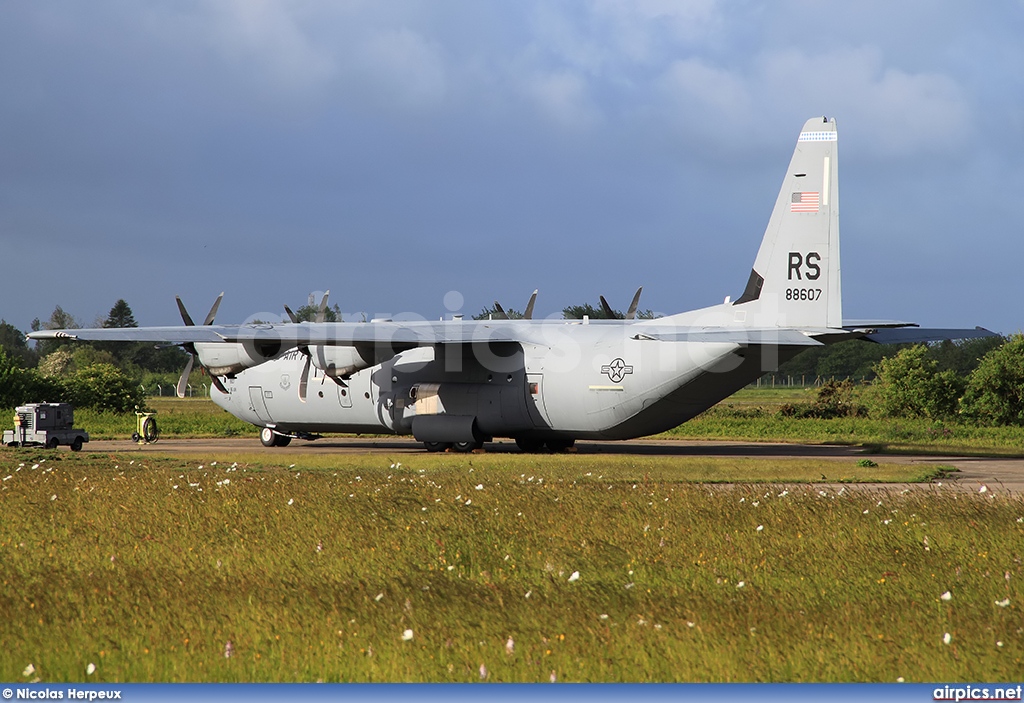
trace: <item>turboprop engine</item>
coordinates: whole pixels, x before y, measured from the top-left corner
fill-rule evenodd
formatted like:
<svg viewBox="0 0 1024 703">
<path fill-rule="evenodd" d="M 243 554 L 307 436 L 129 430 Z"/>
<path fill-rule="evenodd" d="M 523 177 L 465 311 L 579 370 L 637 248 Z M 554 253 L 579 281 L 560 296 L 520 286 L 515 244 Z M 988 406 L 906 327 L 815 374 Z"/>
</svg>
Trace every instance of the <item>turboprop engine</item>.
<svg viewBox="0 0 1024 703">
<path fill-rule="evenodd" d="M 273 359 L 283 351 L 281 342 L 273 340 L 237 343 L 194 343 L 195 350 L 203 367 L 213 376 L 222 376 L 231 375 Z"/>
<path fill-rule="evenodd" d="M 374 353 L 372 348 L 364 346 L 336 346 L 319 345 L 310 347 L 313 365 L 332 378 L 344 378 L 358 371 L 374 365 Z"/>
</svg>

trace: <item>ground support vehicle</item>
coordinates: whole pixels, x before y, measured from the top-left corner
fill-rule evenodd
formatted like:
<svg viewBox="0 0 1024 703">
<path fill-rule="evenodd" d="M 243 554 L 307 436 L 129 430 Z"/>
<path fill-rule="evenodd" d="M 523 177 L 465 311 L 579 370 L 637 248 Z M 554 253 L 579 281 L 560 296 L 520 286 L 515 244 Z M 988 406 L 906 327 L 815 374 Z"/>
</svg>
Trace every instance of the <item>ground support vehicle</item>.
<svg viewBox="0 0 1024 703">
<path fill-rule="evenodd" d="M 89 441 L 89 435 L 85 430 L 74 428 L 73 415 L 73 407 L 66 403 L 32 403 L 22 406 L 17 406 L 14 418 L 14 430 L 4 430 L 2 441 L 5 446 L 42 446 L 53 449 L 61 445 L 68 445 L 74 451 L 80 451 L 84 443 Z"/>
</svg>

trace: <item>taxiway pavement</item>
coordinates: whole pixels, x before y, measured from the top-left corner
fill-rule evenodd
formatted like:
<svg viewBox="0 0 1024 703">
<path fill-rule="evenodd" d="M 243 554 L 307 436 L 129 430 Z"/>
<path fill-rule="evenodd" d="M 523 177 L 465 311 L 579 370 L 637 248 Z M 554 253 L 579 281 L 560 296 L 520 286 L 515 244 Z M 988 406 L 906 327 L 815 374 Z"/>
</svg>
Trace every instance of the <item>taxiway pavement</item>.
<svg viewBox="0 0 1024 703">
<path fill-rule="evenodd" d="M 644 456 L 784 458 L 814 458 L 828 461 L 870 458 L 906 463 L 923 463 L 955 466 L 959 471 L 943 481 L 944 485 L 961 490 L 980 491 L 983 485 L 988 491 L 1024 495 L 1024 458 L 968 457 L 949 455 L 868 454 L 862 447 L 776 443 L 639 439 L 617 442 L 577 442 L 575 452 L 580 455 L 629 454 Z M 255 438 L 231 439 L 163 439 L 153 444 L 139 445 L 130 441 L 93 441 L 86 445 L 86 452 L 138 452 L 159 454 L 262 453 L 279 455 L 322 454 L 370 454 L 395 455 L 423 453 L 422 444 L 411 439 L 391 437 L 332 437 L 310 442 L 295 440 L 287 447 L 266 448 Z M 518 449 L 511 440 L 486 443 L 484 450 L 489 453 L 518 453 Z M 897 488 L 904 484 L 857 484 L 862 487 Z M 909 487 L 929 487 L 938 484 L 905 484 Z"/>
</svg>

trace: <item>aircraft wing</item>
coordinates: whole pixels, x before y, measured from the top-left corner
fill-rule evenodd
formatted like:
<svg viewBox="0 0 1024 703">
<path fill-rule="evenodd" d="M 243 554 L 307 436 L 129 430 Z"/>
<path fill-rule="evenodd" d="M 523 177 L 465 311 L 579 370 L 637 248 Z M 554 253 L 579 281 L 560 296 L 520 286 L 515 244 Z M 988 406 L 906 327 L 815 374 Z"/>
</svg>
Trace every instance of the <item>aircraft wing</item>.
<svg viewBox="0 0 1024 703">
<path fill-rule="evenodd" d="M 218 335 L 214 326 L 169 326 L 161 327 L 112 328 L 46 330 L 30 332 L 27 337 L 34 340 L 51 339 L 64 339 L 82 341 L 148 342 L 171 344 L 180 344 L 201 342 L 224 342 L 224 338 Z"/>
<path fill-rule="evenodd" d="M 540 337 L 539 325 L 551 326 L 571 324 L 564 321 L 419 321 L 378 321 L 367 323 L 259 323 L 243 325 L 195 325 L 191 326 L 44 330 L 29 333 L 29 339 L 63 339 L 87 341 L 149 342 L 167 344 L 210 343 L 279 342 L 285 346 L 308 345 L 322 345 L 389 344 L 407 346 L 424 346 L 447 343 L 522 341 L 534 336 Z"/>
<path fill-rule="evenodd" d="M 378 321 L 367 323 L 260 323 L 244 325 L 197 325 L 191 326 L 46 330 L 32 332 L 27 336 L 32 339 L 68 339 L 89 341 L 149 342 L 167 344 L 253 342 L 257 343 L 278 342 L 285 346 L 310 345 L 344 346 L 368 344 L 410 347 L 457 343 L 509 342 L 548 343 L 547 333 L 580 326 L 580 321 L 553 320 L 415 321 Z M 674 326 L 622 321 L 589 321 L 591 325 L 622 327 L 624 334 L 639 340 L 678 342 L 732 343 L 750 345 L 820 346 L 820 339 L 859 338 L 881 343 L 913 343 L 994 336 L 993 332 L 983 328 L 965 329 L 925 329 L 897 323 L 888 326 L 836 329 L 814 329 Z"/>
<path fill-rule="evenodd" d="M 455 343 L 494 342 L 528 342 L 545 343 L 548 333 L 580 327 L 582 323 L 574 320 L 553 320 L 421 321 L 382 321 L 367 323 L 264 323 L 244 325 L 199 325 L 193 326 L 46 330 L 29 333 L 31 339 L 69 339 L 87 341 L 151 342 L 167 344 L 261 342 L 276 341 L 286 346 L 307 345 L 325 345 L 388 344 L 408 347 Z M 766 328 L 661 326 L 610 320 L 590 321 L 590 325 L 623 328 L 623 333 L 636 339 L 670 342 L 691 342 L 817 346 L 822 344 L 801 331 L 794 329 Z"/>
</svg>

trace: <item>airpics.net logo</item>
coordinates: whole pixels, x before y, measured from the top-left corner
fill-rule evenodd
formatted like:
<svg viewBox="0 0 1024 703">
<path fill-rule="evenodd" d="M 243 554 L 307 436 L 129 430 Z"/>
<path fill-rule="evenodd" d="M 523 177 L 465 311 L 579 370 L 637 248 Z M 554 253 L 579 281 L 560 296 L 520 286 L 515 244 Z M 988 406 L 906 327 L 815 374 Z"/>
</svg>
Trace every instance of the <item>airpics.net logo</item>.
<svg viewBox="0 0 1024 703">
<path fill-rule="evenodd" d="M 982 701 L 995 700 L 1022 701 L 1023 685 L 996 687 L 959 686 L 946 686 L 935 688 L 933 692 L 933 700 L 940 701 Z"/>
</svg>

